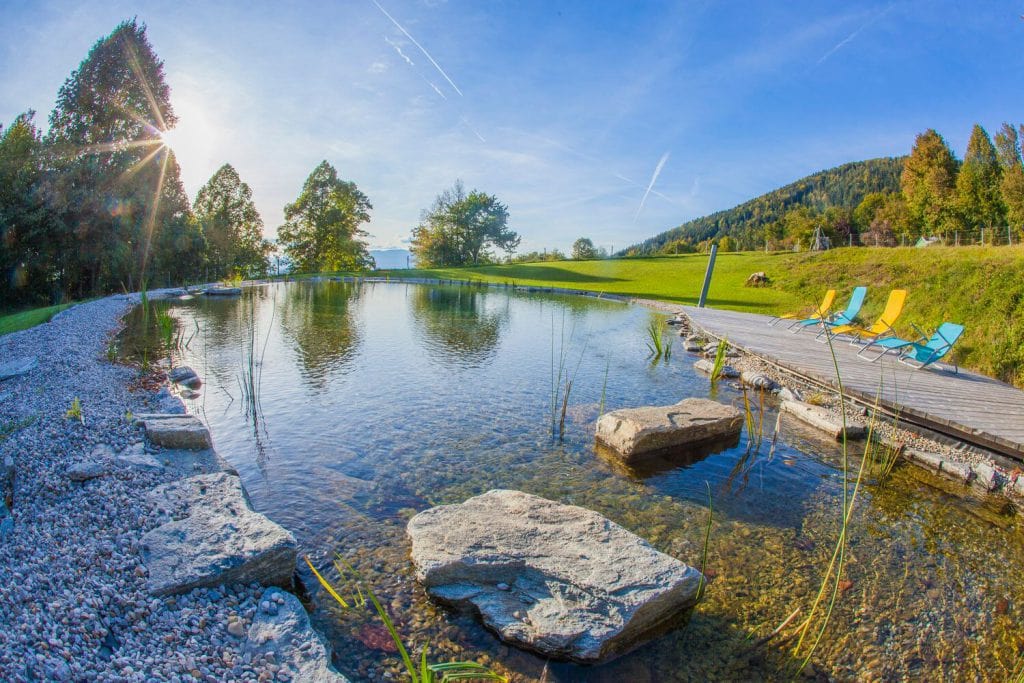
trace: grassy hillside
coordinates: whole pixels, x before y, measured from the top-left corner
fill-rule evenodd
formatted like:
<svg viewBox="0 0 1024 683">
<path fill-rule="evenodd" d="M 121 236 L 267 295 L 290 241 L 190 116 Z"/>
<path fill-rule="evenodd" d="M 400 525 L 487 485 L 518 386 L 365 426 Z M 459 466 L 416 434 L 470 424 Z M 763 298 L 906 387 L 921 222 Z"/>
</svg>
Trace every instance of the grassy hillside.
<svg viewBox="0 0 1024 683">
<path fill-rule="evenodd" d="M 846 248 L 820 253 L 731 253 L 719 255 L 707 305 L 749 312 L 776 313 L 817 303 L 828 286 L 838 288 L 841 306 L 852 287 L 861 283 L 870 287 L 861 318 L 871 323 L 882 310 L 890 289 L 899 287 L 910 290 L 905 311 L 896 329 L 904 335 L 914 335 L 910 322 L 930 331 L 943 321 L 963 322 L 968 328 L 955 349 L 955 360 L 964 366 L 1024 387 L 1024 247 L 932 247 L 925 249 Z M 394 276 L 470 279 L 495 282 L 572 288 L 695 304 L 708 258 L 704 254 L 644 259 L 539 263 L 452 269 L 390 271 Z M 773 281 L 769 288 L 749 288 L 742 286 L 749 273 L 764 270 Z"/>
<path fill-rule="evenodd" d="M 665 244 L 681 238 L 687 238 L 693 243 L 728 235 L 738 240 L 742 248 L 755 248 L 763 245 L 763 227 L 780 219 L 791 209 L 804 205 L 820 212 L 832 206 L 854 209 L 869 192 L 899 191 L 904 157 L 874 159 L 850 163 L 810 175 L 729 209 L 691 220 L 630 247 L 640 254 L 656 254 Z"/>
</svg>

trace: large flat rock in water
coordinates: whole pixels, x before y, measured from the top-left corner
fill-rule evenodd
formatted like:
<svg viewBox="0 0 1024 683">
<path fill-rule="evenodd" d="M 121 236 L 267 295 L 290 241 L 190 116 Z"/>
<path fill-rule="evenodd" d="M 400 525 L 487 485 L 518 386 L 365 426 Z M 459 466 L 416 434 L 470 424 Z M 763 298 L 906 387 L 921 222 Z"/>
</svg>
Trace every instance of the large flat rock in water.
<svg viewBox="0 0 1024 683">
<path fill-rule="evenodd" d="M 601 416 L 597 423 L 596 438 L 599 443 L 613 450 L 627 462 L 649 454 L 661 454 L 671 449 L 677 449 L 719 440 L 724 441 L 737 438 L 742 428 L 744 414 L 734 407 L 706 399 L 689 398 L 668 406 L 649 406 L 611 411 Z"/>
<path fill-rule="evenodd" d="M 237 476 L 223 472 L 184 479 L 154 489 L 150 494 L 151 502 L 174 519 L 143 535 L 142 557 L 148 571 L 147 590 L 155 596 L 183 593 L 198 587 L 214 587 L 221 584 L 258 582 L 267 585 L 290 586 L 295 568 L 296 541 L 291 533 L 265 516 L 252 510 Z"/>
<path fill-rule="evenodd" d="M 446 603 L 476 608 L 485 624 L 507 642 L 553 658 L 584 663 L 606 662 L 677 625 L 696 601 L 701 572 L 651 547 L 646 541 L 593 511 L 552 501 L 518 491 L 493 490 L 459 504 L 436 507 L 417 514 L 407 525 L 417 576 L 432 597 Z"/>
</svg>

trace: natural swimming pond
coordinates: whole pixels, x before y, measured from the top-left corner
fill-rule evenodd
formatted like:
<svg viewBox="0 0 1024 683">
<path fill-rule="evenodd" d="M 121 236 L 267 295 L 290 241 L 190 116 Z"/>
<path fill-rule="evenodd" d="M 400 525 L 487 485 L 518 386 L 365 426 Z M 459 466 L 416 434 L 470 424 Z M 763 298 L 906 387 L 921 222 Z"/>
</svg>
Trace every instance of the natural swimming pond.
<svg viewBox="0 0 1024 683">
<path fill-rule="evenodd" d="M 209 422 L 218 451 L 239 470 L 256 508 L 295 533 L 302 550 L 321 561 L 336 550 L 366 577 L 416 652 L 429 642 L 431 661 L 478 658 L 517 680 L 634 681 L 778 679 L 793 662 L 783 641 L 753 647 L 797 608 L 809 609 L 831 556 L 839 529 L 843 478 L 840 447 L 783 419 L 779 444 L 770 458 L 766 444 L 750 457 L 746 429 L 738 446 L 678 466 L 642 472 L 624 471 L 594 452 L 594 422 L 603 409 L 670 403 L 711 393 L 709 385 L 677 343 L 668 361 L 650 362 L 645 329 L 655 311 L 595 298 L 474 287 L 328 282 L 278 284 L 245 289 L 242 298 L 198 298 L 169 304 L 184 342 L 175 361 L 194 367 L 206 383 L 188 408 Z M 512 488 L 595 510 L 689 564 L 699 565 L 710 490 L 715 510 L 708 553 L 709 591 L 686 625 L 609 664 L 593 668 L 556 663 L 504 646 L 471 618 L 434 607 L 413 579 L 404 528 L 409 516 L 432 505 L 459 502 L 493 488 Z M 1019 627 L 1024 547 L 1015 517 L 949 493 L 949 485 L 911 467 L 898 467 L 883 487 L 870 481 L 861 489 L 850 529 L 845 579 L 827 631 L 805 674 L 846 679 L 1005 680 L 1024 644 Z M 354 680 L 402 680 L 397 655 L 381 650 L 380 624 L 371 611 L 341 611 L 306 575 L 315 623 L 331 638 L 338 667 Z M 561 438 L 551 380 L 562 360 L 573 381 Z M 712 397 L 742 406 L 742 393 L 723 380 Z M 769 401 L 762 422 L 770 435 L 778 413 Z"/>
</svg>

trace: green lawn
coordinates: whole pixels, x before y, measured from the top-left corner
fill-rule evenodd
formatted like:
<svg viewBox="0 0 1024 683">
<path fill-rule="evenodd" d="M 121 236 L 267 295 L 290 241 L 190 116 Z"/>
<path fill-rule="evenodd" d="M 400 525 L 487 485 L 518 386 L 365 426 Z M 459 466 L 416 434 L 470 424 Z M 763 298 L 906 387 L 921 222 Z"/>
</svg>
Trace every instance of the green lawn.
<svg viewBox="0 0 1024 683">
<path fill-rule="evenodd" d="M 69 303 L 27 310 L 0 316 L 0 335 L 3 335 L 30 328 L 49 321 L 56 314 L 75 304 Z"/>
<path fill-rule="evenodd" d="M 396 277 L 412 277 L 466 279 L 521 285 L 550 286 L 672 301 L 687 304 L 696 304 L 708 261 L 707 255 L 684 255 L 637 259 L 551 262 L 459 268 L 380 271 Z M 750 273 L 782 269 L 789 254 L 731 253 L 719 254 L 708 299 L 708 306 L 755 312 L 772 312 L 786 310 L 801 303 L 791 292 L 775 288 L 748 288 L 743 285 Z"/>
</svg>

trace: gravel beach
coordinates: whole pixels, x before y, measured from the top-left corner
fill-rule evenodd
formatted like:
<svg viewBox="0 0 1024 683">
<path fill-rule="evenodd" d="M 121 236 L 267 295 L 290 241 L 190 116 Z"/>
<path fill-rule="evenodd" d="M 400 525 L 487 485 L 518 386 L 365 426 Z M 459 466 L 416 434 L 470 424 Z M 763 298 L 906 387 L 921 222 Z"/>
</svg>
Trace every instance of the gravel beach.
<svg viewBox="0 0 1024 683">
<path fill-rule="evenodd" d="M 244 634 L 255 614 L 263 587 L 256 585 L 222 586 L 158 600 L 145 591 L 146 571 L 140 557 L 140 537 L 164 521 L 143 494 L 171 476 L 108 462 L 105 475 L 76 483 L 67 474 L 70 466 L 96 460 L 92 453 L 99 444 L 108 444 L 114 452 L 144 439 L 127 414 L 167 408 L 167 396 L 142 389 L 128 390 L 138 371 L 106 361 L 107 342 L 136 298 L 116 296 L 72 307 L 44 325 L 0 338 L 0 364 L 21 357 L 38 357 L 38 368 L 0 384 L 0 459 L 13 458 L 15 479 L 11 509 L 14 525 L 0 530 L 0 680 L 149 681 L 250 681 L 291 680 L 270 655 L 243 655 Z M 77 396 L 83 420 L 65 416 Z"/>
</svg>

